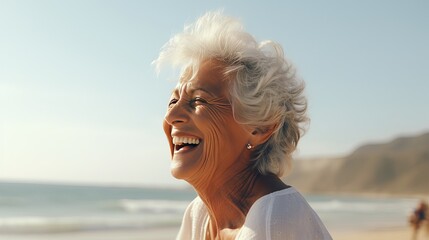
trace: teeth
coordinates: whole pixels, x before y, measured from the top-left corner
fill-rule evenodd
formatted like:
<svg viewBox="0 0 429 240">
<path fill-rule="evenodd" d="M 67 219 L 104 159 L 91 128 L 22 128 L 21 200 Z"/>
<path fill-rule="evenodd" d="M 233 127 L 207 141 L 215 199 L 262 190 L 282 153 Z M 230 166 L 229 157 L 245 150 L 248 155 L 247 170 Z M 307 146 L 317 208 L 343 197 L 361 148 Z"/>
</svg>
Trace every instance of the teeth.
<svg viewBox="0 0 429 240">
<path fill-rule="evenodd" d="M 200 140 L 198 138 L 188 137 L 173 137 L 173 144 L 175 145 L 192 144 L 199 144 Z"/>
</svg>

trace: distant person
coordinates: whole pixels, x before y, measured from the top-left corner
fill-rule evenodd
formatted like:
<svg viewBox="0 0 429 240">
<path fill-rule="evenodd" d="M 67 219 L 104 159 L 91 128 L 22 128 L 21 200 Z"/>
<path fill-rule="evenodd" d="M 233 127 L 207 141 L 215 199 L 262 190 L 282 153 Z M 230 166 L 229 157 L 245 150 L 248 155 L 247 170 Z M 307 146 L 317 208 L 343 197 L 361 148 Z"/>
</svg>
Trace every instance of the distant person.
<svg viewBox="0 0 429 240">
<path fill-rule="evenodd" d="M 409 219 L 409 221 L 413 230 L 412 238 L 413 240 L 417 239 L 418 232 L 420 228 L 426 228 L 426 234 L 429 234 L 429 225 L 428 220 L 429 222 L 428 213 L 428 205 L 426 201 L 425 200 L 421 200 L 418 205 L 418 207 L 414 210 Z"/>
<path fill-rule="evenodd" d="M 184 28 L 184 32 L 173 37 L 164 47 L 155 63 L 158 69 L 165 61 L 182 68 L 180 79 L 170 98 L 163 126 L 170 146 L 171 156 L 171 172 L 174 177 L 186 180 L 194 187 L 198 195 L 187 208 L 177 239 L 181 240 L 220 239 L 259 240 L 289 240 L 332 239 L 325 226 L 301 194 L 293 187 L 286 185 L 280 178 L 290 165 L 291 156 L 295 149 L 302 133 L 302 124 L 306 123 L 307 100 L 303 95 L 304 84 L 296 77 L 294 68 L 284 57 L 283 51 L 280 45 L 271 41 L 259 43 L 248 33 L 244 31 L 240 22 L 219 12 L 211 12 L 204 15 L 193 24 Z"/>
</svg>

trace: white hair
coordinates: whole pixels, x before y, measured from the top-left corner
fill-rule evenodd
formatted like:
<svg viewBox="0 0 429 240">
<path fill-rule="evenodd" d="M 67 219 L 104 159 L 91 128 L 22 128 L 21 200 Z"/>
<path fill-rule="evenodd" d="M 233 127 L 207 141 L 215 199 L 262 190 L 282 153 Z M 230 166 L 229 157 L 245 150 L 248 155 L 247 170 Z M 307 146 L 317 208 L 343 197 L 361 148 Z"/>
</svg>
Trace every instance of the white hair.
<svg viewBox="0 0 429 240">
<path fill-rule="evenodd" d="M 163 47 L 158 58 L 154 62 L 158 71 L 163 63 L 168 62 L 175 66 L 181 66 L 183 71 L 189 67 L 196 76 L 200 64 L 205 61 L 214 59 L 224 62 L 228 67 L 224 70 L 231 80 L 230 89 L 231 101 L 234 117 L 237 122 L 261 131 L 275 130 L 266 142 L 256 147 L 252 159 L 252 164 L 263 174 L 271 173 L 281 176 L 291 168 L 291 157 L 304 130 L 302 123 L 309 121 L 306 115 L 307 101 L 303 94 L 304 84 L 297 76 L 293 67 L 285 58 L 282 48 L 279 44 L 272 41 L 257 42 L 252 35 L 244 31 L 242 24 L 235 19 L 224 15 L 219 11 L 206 13 L 194 23 L 185 27 L 184 31 L 172 37 Z"/>
</svg>

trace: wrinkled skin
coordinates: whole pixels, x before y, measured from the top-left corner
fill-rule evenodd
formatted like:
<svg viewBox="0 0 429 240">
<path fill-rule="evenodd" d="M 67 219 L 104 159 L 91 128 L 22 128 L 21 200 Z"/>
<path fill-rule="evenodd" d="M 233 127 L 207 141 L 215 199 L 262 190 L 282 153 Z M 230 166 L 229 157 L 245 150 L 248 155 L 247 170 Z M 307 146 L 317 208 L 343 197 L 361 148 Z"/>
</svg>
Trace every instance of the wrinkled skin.
<svg viewBox="0 0 429 240">
<path fill-rule="evenodd" d="M 274 175 L 263 176 L 252 168 L 250 163 L 252 151 L 245 148 L 247 143 L 257 146 L 267 140 L 271 133 L 267 132 L 261 133 L 237 123 L 234 118 L 229 95 L 229 79 L 222 73 L 225 67 L 224 63 L 214 60 L 210 60 L 202 63 L 196 77 L 191 79 L 192 74 L 190 70 L 184 73 L 178 86 L 174 91 L 170 99 L 168 109 L 164 120 L 163 127 L 170 144 L 171 156 L 171 172 L 174 177 L 188 181 L 196 190 L 208 209 L 210 216 L 210 220 L 206 239 L 233 239 L 243 224 L 248 211 L 253 203 L 259 198 L 267 194 L 288 187 Z M 200 144 L 179 149 L 173 143 L 173 136 L 186 137 L 200 140 Z"/>
<path fill-rule="evenodd" d="M 245 130 L 243 126 L 239 124 L 234 120 L 227 90 L 228 83 L 221 72 L 221 67 L 210 61 L 202 64 L 200 71 L 195 79 L 187 80 L 191 74 L 189 71 L 182 77 L 181 83 L 171 96 L 169 107 L 165 119 L 164 127 L 167 136 L 172 144 L 171 135 L 178 135 L 196 137 L 200 139 L 200 144 L 190 151 L 185 152 L 175 151 L 171 144 L 172 161 L 171 170 L 174 177 L 184 179 L 197 185 L 204 185 L 208 180 L 216 175 L 222 174 L 231 167 L 236 164 L 248 164 L 247 160 L 250 158 L 250 151 L 246 151 L 245 145 L 248 143 L 250 136 L 249 132 Z"/>
</svg>

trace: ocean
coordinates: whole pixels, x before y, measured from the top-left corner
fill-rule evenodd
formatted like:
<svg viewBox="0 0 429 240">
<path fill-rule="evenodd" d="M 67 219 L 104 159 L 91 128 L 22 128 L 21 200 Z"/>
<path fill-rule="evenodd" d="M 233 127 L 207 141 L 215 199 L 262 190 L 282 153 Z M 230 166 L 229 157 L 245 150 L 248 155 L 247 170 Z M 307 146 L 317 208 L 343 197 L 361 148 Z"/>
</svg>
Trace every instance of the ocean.
<svg viewBox="0 0 429 240">
<path fill-rule="evenodd" d="M 82 186 L 17 183 L 8 183 L 2 182 L 0 186 L 0 235 L 5 234 L 43 234 L 67 232 L 143 229 L 174 227 L 178 227 L 185 209 L 189 202 L 196 196 L 192 189 L 155 188 Z M 399 227 L 407 225 L 407 217 L 418 202 L 418 199 L 410 198 L 383 198 L 335 196 L 331 195 L 305 195 L 306 199 L 319 215 L 329 230 L 348 230 Z"/>
</svg>

